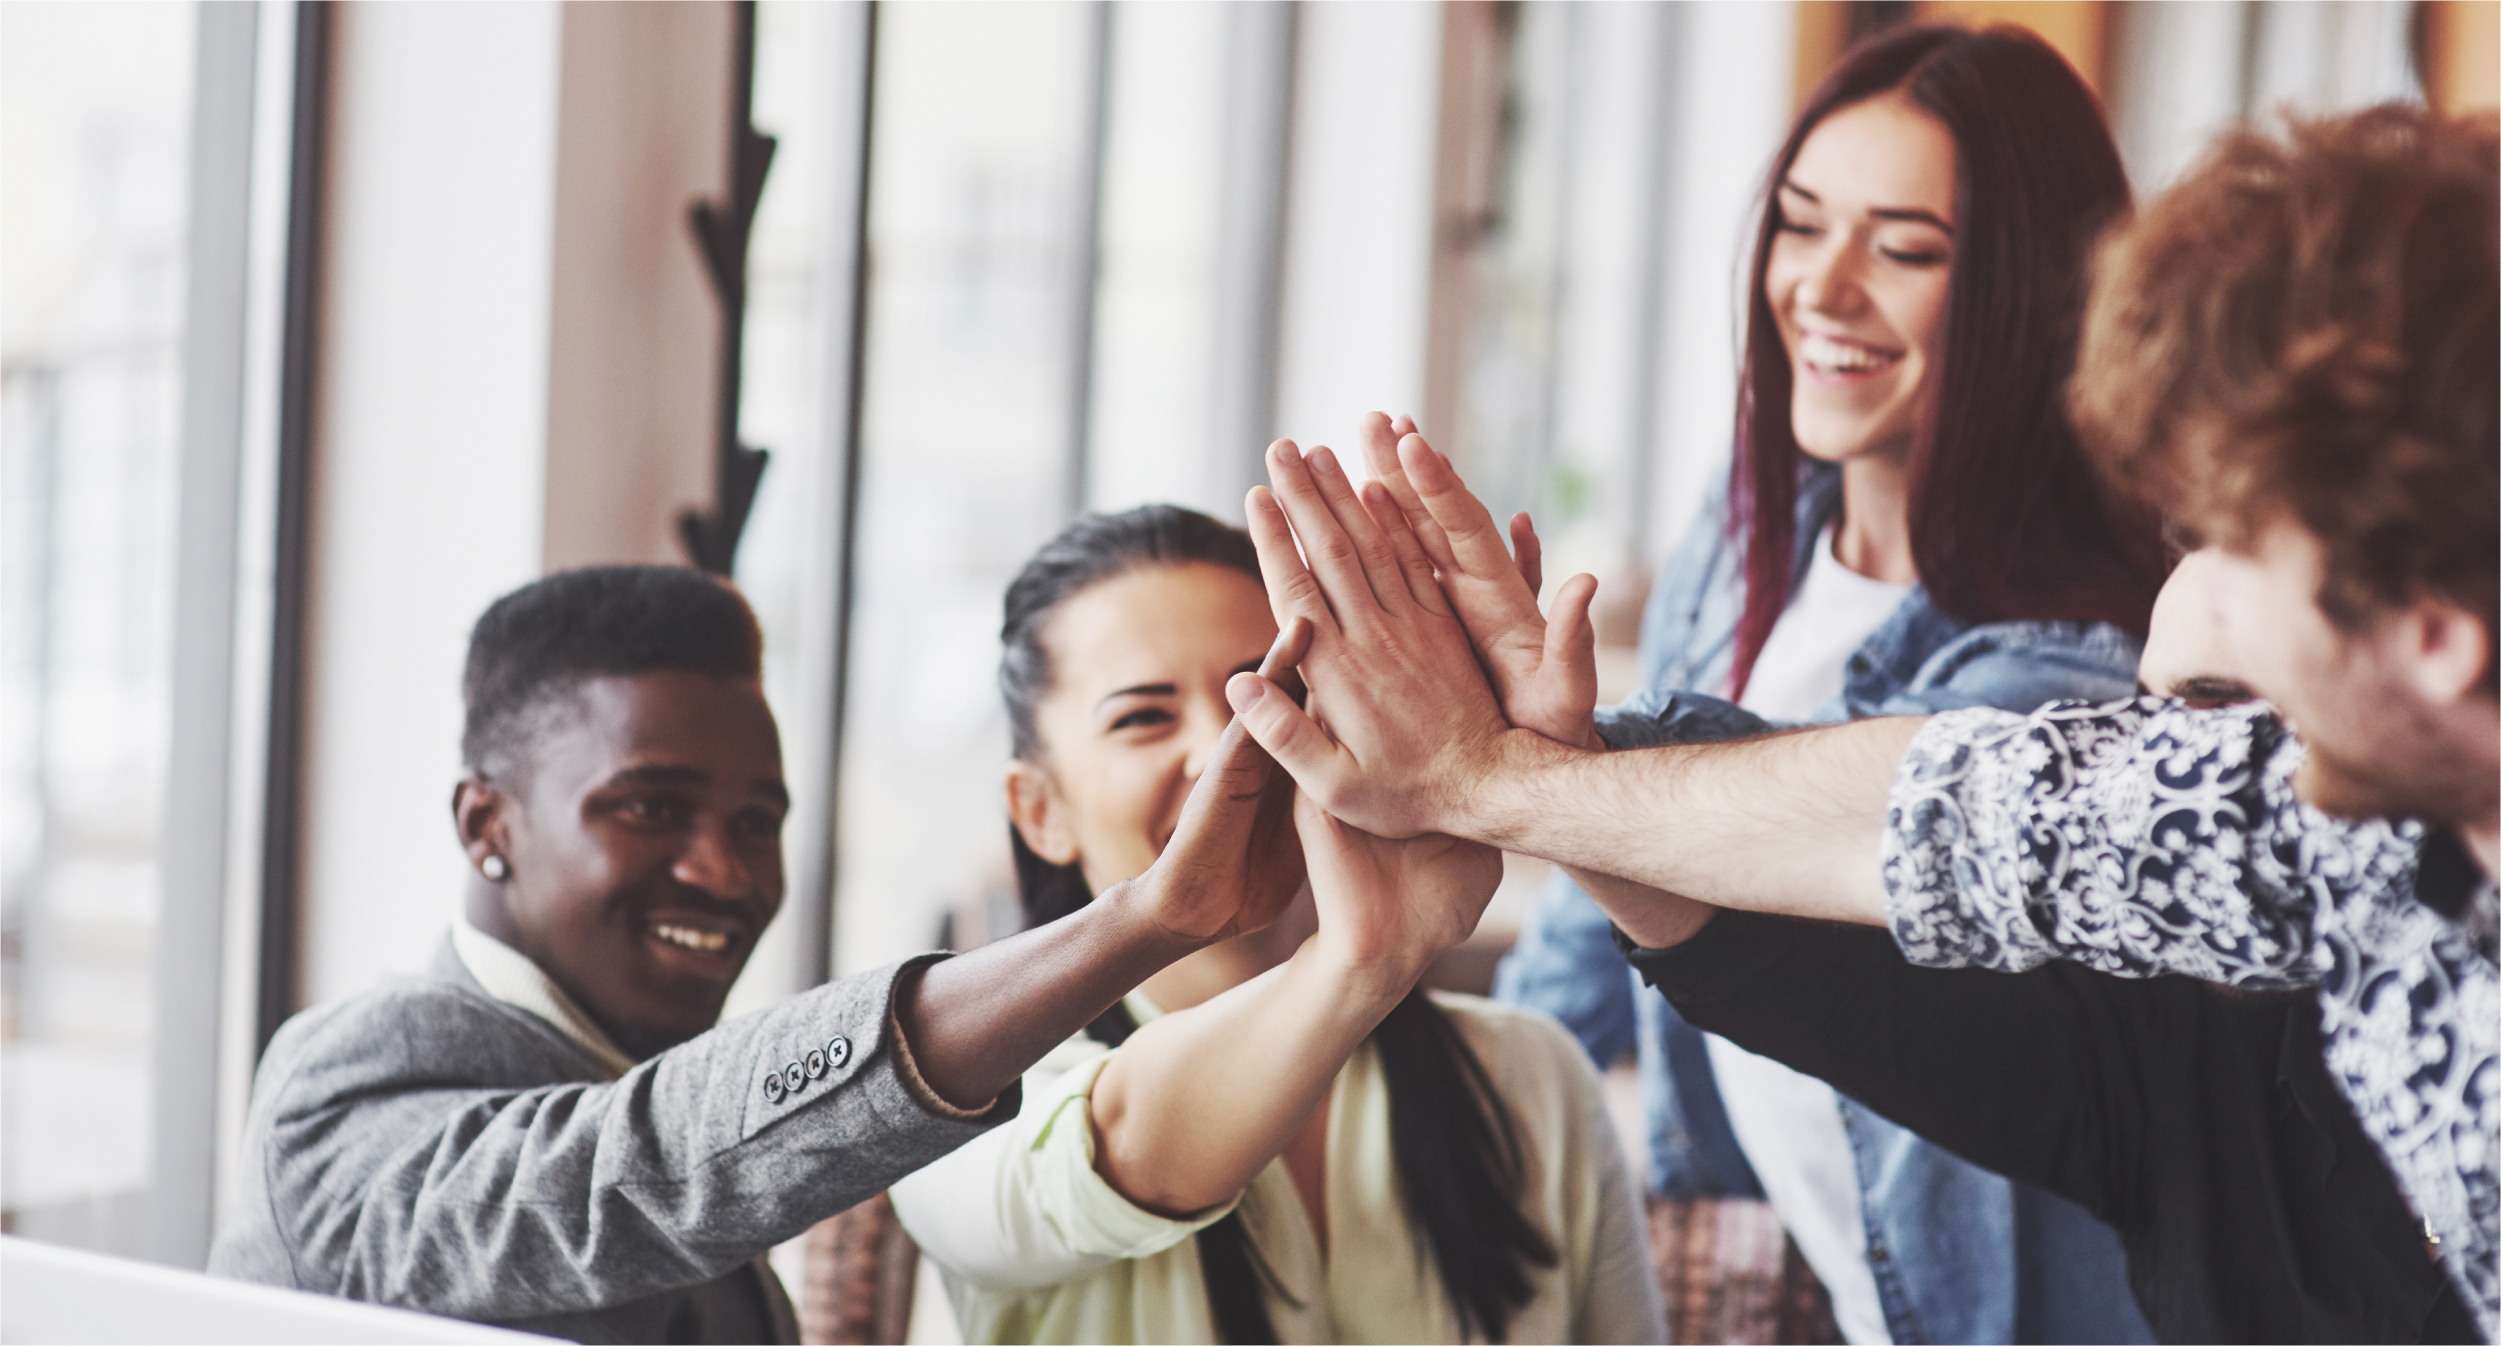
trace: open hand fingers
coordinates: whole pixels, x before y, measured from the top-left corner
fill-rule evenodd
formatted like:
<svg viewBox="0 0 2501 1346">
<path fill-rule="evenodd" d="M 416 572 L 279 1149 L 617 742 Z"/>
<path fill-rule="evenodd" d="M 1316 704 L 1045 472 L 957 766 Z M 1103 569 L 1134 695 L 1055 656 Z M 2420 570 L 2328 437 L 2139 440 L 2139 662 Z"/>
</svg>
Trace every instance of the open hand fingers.
<svg viewBox="0 0 2501 1346">
<path fill-rule="evenodd" d="M 1217 791 L 1221 796 L 1239 798 L 1258 793 L 1267 784 L 1272 762 L 1237 719 L 1220 738 L 1201 777 L 1219 777 Z M 1277 686 L 1283 695 L 1292 698 L 1300 683 L 1295 667 L 1309 650 L 1313 628 L 1308 618 L 1295 616 L 1286 619 L 1275 641 L 1262 660 L 1256 675 Z M 1198 807 L 1195 798 L 1188 807 Z"/>
<path fill-rule="evenodd" d="M 1265 487 L 1253 487 L 1246 497 L 1245 515 L 1275 618 L 1282 632 L 1301 617 L 1315 629 L 1338 630 L 1329 599 L 1297 550 L 1294 534 L 1274 495 Z"/>
<path fill-rule="evenodd" d="M 1381 610 L 1393 612 L 1408 610 L 1412 602 L 1395 550 L 1360 502 L 1354 484 L 1333 452 L 1325 446 L 1316 446 L 1303 455 L 1303 465 L 1320 507 L 1325 509 L 1350 546 L 1361 575 Z M 1300 535 L 1303 527 L 1303 517 L 1294 511 L 1295 499 L 1289 494 L 1285 503 Z M 1305 537 L 1307 554 L 1312 543 Z"/>
<path fill-rule="evenodd" d="M 1419 606 L 1436 615 L 1449 615 L 1449 605 L 1438 580 L 1436 568 L 1409 527 L 1407 518 L 1390 491 L 1382 482 L 1375 480 L 1365 484 L 1361 490 L 1362 503 L 1377 527 L 1389 540 L 1406 580 L 1409 593 Z"/>
<path fill-rule="evenodd" d="M 1403 416 L 1392 422 L 1378 413 L 1367 415 L 1363 427 L 1363 446 L 1368 468 L 1374 480 L 1386 488 L 1404 516 L 1423 551 L 1436 567 L 1444 566 L 1450 550 L 1440 528 L 1425 507 L 1400 462 L 1398 446 L 1404 437 L 1416 434 L 1412 420 Z"/>
<path fill-rule="evenodd" d="M 1245 730 L 1314 800 L 1326 805 L 1342 767 L 1343 750 L 1302 707 L 1296 706 L 1283 690 L 1258 673 L 1235 674 L 1226 685 L 1227 699 L 1236 712 L 1234 727 Z"/>
<path fill-rule="evenodd" d="M 1542 545 L 1536 534 L 1529 514 L 1524 511 L 1514 516 L 1510 524 L 1513 554 L 1519 573 L 1532 595 L 1542 592 Z"/>
<path fill-rule="evenodd" d="M 1447 537 L 1451 555 L 1444 569 L 1471 579 L 1497 581 L 1515 572 L 1515 562 L 1504 546 L 1499 529 L 1487 508 L 1465 488 L 1446 458 L 1418 436 L 1409 436 L 1398 445 L 1401 461 L 1426 510 Z"/>
<path fill-rule="evenodd" d="M 1354 542 L 1322 498 L 1304 454 L 1290 440 L 1280 440 L 1272 444 L 1265 459 L 1272 489 L 1270 504 L 1290 526 L 1294 540 L 1299 542 L 1306 569 L 1335 616 L 1337 629 L 1370 624 L 1370 615 L 1381 610 Z"/>
<path fill-rule="evenodd" d="M 1220 737 L 1201 779 L 1215 778 L 1214 796 L 1239 800 L 1258 794 L 1282 778 L 1272 771 L 1273 762 L 1237 717 Z M 1300 700 L 1301 681 L 1296 666 L 1309 650 L 1313 628 L 1307 617 L 1289 617 L 1256 673 L 1290 699 Z M 1194 796 L 1184 809 L 1192 811 L 1211 806 Z"/>
</svg>

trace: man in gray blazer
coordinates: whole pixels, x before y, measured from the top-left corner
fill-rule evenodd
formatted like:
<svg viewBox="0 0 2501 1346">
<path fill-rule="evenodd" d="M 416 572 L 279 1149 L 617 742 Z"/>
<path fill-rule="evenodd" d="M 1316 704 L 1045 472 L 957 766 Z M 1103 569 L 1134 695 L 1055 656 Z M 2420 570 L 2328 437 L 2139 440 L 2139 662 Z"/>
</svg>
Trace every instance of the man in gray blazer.
<svg viewBox="0 0 2501 1346">
<path fill-rule="evenodd" d="M 962 956 L 928 955 L 819 987 L 769 1011 L 715 1027 L 725 996 L 784 894 L 778 833 L 787 805 L 775 725 L 760 688 L 760 633 L 736 591 L 686 569 L 605 566 L 555 575 L 498 600 L 475 627 L 466 673 L 465 773 L 452 798 L 457 831 L 474 867 L 463 912 L 425 974 L 297 1015 L 276 1034 L 260 1066 L 246 1128 L 242 1183 L 210 1257 L 213 1273 L 593 1341 L 796 1341 L 795 1315 L 761 1254 L 1015 1113 L 1022 1070 L 1145 978 L 1191 950 L 1270 921 L 1302 882 L 1286 781 L 1236 727 L 1201 777 L 1162 862 L 1068 918 Z M 1298 622 L 1268 664 L 1291 666 Z"/>
</svg>

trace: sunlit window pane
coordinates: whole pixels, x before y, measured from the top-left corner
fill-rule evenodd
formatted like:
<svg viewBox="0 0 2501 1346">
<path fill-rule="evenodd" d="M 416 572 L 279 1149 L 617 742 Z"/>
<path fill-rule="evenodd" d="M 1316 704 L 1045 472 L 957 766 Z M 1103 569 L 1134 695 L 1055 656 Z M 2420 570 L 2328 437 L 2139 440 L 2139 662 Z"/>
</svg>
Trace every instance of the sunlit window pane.
<svg viewBox="0 0 2501 1346">
<path fill-rule="evenodd" d="M 848 716 L 840 788 L 837 959 L 852 970 L 930 946 L 946 913 L 1013 910 L 998 775 L 1009 745 L 994 683 L 1000 599 L 1017 566 L 1069 516 L 1072 395 L 1083 369 L 1076 343 L 1096 16 L 1088 6 L 976 5 L 883 7 L 879 23 L 871 176 L 863 454 Z"/>
<path fill-rule="evenodd" d="M 191 5 L 26 3 L 0 7 L 1 132 L 0 344 L 5 344 L 5 406 L 0 408 L 0 557 L 0 820 L 0 980 L 6 983 L 0 1041 L 0 1221 L 12 1232 L 123 1252 L 140 1248 L 149 1159 L 151 976 L 169 698 L 172 517 L 176 469 L 193 13 Z"/>
</svg>

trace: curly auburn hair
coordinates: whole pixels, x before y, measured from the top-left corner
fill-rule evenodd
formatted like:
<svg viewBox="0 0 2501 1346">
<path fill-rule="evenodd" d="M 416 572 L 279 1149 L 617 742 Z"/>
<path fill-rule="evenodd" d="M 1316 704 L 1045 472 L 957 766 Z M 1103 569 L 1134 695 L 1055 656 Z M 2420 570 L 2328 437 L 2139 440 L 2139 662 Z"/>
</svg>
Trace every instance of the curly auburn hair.
<svg viewBox="0 0 2501 1346">
<path fill-rule="evenodd" d="M 2501 132 L 2491 114 L 2456 120 L 2418 106 L 2390 104 L 2327 119 L 2287 119 L 2281 137 L 2246 128 L 2227 134 L 2185 178 L 2103 242 L 2070 399 L 2073 420 L 2108 475 L 2193 529 L 2230 545 L 2284 510 L 2321 540 L 2326 557 L 2321 610 L 2349 628 L 2379 608 L 2434 594 L 2479 615 L 2501 634 L 2501 187 Z"/>
</svg>

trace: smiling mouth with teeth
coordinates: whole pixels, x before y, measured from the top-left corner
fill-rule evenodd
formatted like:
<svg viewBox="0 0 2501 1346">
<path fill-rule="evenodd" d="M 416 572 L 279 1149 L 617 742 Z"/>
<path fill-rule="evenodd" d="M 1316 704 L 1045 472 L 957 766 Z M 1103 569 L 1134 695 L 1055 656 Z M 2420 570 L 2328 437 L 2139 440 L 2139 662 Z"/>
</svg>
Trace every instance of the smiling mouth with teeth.
<svg viewBox="0 0 2501 1346">
<path fill-rule="evenodd" d="M 1900 355 L 1881 352 L 1859 345 L 1808 334 L 1800 340 L 1800 354 L 1802 361 L 1815 371 L 1823 373 L 1857 373 L 1878 370 L 1898 362 Z"/>
<path fill-rule="evenodd" d="M 675 924 L 659 923 L 652 926 L 652 932 L 661 939 L 695 951 L 715 953 L 725 951 L 730 938 L 725 932 L 711 931 Z"/>
</svg>

